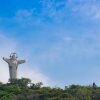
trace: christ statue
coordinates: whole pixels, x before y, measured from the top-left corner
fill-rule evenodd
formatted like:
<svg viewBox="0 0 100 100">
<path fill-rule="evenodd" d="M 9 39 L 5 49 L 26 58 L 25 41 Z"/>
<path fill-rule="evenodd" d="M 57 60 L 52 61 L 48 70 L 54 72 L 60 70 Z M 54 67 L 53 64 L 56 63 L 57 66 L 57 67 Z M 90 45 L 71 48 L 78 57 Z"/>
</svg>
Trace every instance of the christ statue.
<svg viewBox="0 0 100 100">
<path fill-rule="evenodd" d="M 16 53 L 13 53 L 11 54 L 9 59 L 4 57 L 3 56 L 3 60 L 7 62 L 9 67 L 9 70 L 10 80 L 15 79 L 17 79 L 17 69 L 19 65 L 20 64 L 25 63 L 25 60 L 17 60 L 17 58 Z"/>
</svg>

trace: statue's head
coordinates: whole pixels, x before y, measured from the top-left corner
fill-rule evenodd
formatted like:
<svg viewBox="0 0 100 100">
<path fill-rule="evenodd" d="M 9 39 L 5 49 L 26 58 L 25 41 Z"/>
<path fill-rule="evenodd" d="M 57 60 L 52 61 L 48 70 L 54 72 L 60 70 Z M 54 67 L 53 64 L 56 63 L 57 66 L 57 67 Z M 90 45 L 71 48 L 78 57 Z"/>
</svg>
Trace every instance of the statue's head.
<svg viewBox="0 0 100 100">
<path fill-rule="evenodd" d="M 17 59 L 16 53 L 11 53 L 10 58 L 11 59 L 15 60 L 16 59 Z"/>
</svg>

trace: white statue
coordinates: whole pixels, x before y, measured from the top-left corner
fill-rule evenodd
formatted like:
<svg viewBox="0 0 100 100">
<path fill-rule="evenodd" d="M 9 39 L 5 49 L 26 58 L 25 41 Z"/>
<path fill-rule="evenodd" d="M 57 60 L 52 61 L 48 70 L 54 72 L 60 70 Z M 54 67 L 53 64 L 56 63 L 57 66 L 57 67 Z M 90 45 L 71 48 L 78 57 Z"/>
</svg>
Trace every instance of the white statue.
<svg viewBox="0 0 100 100">
<path fill-rule="evenodd" d="M 17 69 L 19 64 L 25 63 L 25 60 L 17 60 L 16 53 L 12 53 L 10 56 L 10 59 L 6 58 L 3 57 L 3 60 L 7 62 L 9 66 L 9 69 L 10 79 L 16 79 L 17 77 Z"/>
</svg>

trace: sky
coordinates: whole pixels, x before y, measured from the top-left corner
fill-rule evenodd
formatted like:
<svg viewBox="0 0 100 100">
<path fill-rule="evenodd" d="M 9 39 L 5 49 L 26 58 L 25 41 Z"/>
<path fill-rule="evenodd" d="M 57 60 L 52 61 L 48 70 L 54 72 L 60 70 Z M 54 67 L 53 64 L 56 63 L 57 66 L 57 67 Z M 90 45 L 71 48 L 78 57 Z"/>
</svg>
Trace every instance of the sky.
<svg viewBox="0 0 100 100">
<path fill-rule="evenodd" d="M 66 85 L 76 84 L 85 85 L 89 85 L 94 82 L 100 86 L 100 78 L 99 80 L 100 72 L 100 0 L 0 0 L 0 58 L 0 82 L 7 82 L 9 77 L 9 72 L 8 65 L 2 59 L 2 57 L 9 57 L 10 53 L 15 52 L 17 53 L 19 59 L 25 59 L 26 63 L 19 66 L 18 71 L 18 78 L 25 77 L 30 78 L 34 82 L 40 82 L 40 81 L 44 83 L 44 85 L 57 86 L 63 87 Z"/>
</svg>

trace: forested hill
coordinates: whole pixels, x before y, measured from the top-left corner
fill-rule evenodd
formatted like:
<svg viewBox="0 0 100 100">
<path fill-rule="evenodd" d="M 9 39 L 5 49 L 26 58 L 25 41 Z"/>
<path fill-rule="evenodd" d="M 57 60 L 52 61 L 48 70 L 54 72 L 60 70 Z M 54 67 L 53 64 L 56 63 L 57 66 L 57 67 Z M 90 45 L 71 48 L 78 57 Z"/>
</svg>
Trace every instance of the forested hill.
<svg viewBox="0 0 100 100">
<path fill-rule="evenodd" d="M 41 82 L 36 84 L 32 83 L 30 79 L 24 78 L 21 79 L 11 80 L 7 83 L 6 84 L 0 83 L 0 100 L 100 100 L 100 87 L 96 86 L 96 85 L 94 82 L 93 85 L 87 86 L 75 85 L 65 86 L 65 88 L 63 89 L 56 87 L 54 88 L 41 86 L 44 85 Z"/>
</svg>

